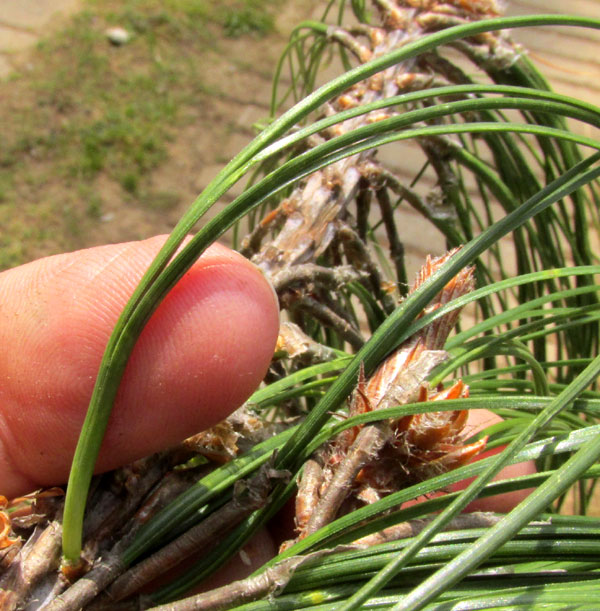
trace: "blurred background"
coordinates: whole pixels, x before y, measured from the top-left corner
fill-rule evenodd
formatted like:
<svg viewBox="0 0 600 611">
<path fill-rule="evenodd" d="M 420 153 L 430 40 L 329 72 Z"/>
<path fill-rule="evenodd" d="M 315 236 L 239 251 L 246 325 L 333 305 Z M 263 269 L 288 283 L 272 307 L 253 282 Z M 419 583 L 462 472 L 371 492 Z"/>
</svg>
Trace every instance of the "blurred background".
<svg viewBox="0 0 600 611">
<path fill-rule="evenodd" d="M 182 213 L 220 168 L 256 134 L 253 125 L 268 117 L 273 72 L 291 29 L 304 19 L 320 17 L 324 3 L 317 0 L 60 0 L 2 0 L 0 7 L 0 271 L 44 255 L 105 243 L 139 239 L 170 231 Z M 558 92 L 595 103 L 600 89 L 599 32 L 570 28 L 521 30 L 514 34 Z M 507 0 L 507 14 L 563 12 L 600 18 L 599 0 L 573 0 L 566 5 L 560 0 Z M 423 233 L 432 227 L 410 209 L 408 221 L 415 230 L 403 235 L 410 268 L 416 267 L 425 255 Z M 404 158 L 394 170 L 407 177 L 412 170 L 409 158 Z M 438 251 L 434 241 L 427 243 L 428 250 Z"/>
</svg>

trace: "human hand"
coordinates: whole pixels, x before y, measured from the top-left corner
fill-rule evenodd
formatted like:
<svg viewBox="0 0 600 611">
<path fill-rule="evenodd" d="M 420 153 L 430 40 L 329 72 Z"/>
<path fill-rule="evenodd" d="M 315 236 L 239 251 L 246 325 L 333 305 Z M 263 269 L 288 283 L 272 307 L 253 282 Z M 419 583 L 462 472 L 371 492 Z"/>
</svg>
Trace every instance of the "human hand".
<svg viewBox="0 0 600 611">
<path fill-rule="evenodd" d="M 10 498 L 39 487 L 64 483 L 106 342 L 122 308 L 164 240 L 162 235 L 145 241 L 99 247 L 43 259 L 0 274 L 0 380 L 0 493 Z M 109 470 L 176 443 L 187 436 L 215 424 L 243 402 L 261 380 L 269 364 L 278 330 L 278 307 L 273 293 L 258 271 L 242 257 L 216 244 L 194 265 L 156 311 L 138 341 L 124 376 L 98 462 L 99 471 Z M 498 498 L 479 501 L 478 508 L 507 512 L 524 494 L 515 493 Z M 471 412 L 467 429 L 477 431 L 499 419 L 485 409 Z M 525 463 L 504 471 L 502 477 L 532 472 L 535 466 Z"/>
<path fill-rule="evenodd" d="M 106 343 L 124 305 L 166 237 L 160 236 L 145 241 L 99 247 L 43 259 L 0 273 L 0 413 L 0 493 L 10 498 L 43 486 L 64 484 Z M 125 372 L 97 465 L 99 471 L 106 471 L 175 444 L 190 435 L 217 423 L 243 402 L 261 381 L 271 359 L 278 331 L 278 308 L 274 293 L 258 271 L 240 255 L 215 244 L 200 258 L 159 306 L 139 338 Z"/>
</svg>

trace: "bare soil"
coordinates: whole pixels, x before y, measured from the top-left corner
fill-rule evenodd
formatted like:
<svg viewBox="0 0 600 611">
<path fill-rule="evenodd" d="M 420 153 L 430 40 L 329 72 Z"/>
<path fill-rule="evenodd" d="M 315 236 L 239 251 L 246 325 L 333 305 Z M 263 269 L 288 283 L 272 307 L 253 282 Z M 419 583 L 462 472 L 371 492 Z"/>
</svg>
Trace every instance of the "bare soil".
<svg viewBox="0 0 600 611">
<path fill-rule="evenodd" d="M 211 46 L 199 55 L 192 47 L 186 60 L 192 63 L 199 82 L 198 94 L 183 110 L 174 127 L 168 126 L 164 146 L 167 153 L 141 177 L 142 188 L 132 195 L 107 171 L 96 172 L 84 189 L 71 177 L 55 170 L 56 161 L 49 160 L 29 135 L 23 145 L 26 149 L 19 161 L 0 157 L 0 169 L 13 163 L 21 170 L 26 165 L 26 172 L 16 171 L 3 183 L 0 176 L 0 225 L 3 229 L 0 239 L 0 270 L 45 255 L 102 244 L 141 239 L 171 230 L 185 210 L 222 167 L 254 137 L 252 123 L 268 117 L 272 76 L 291 29 L 301 21 L 310 17 L 318 4 L 317 0 L 302 0 L 280 4 L 275 31 L 264 36 L 248 35 L 229 39 L 223 30 L 216 27 L 210 29 Z M 0 111 L 0 130 L 14 136 L 20 128 L 11 117 L 30 108 L 33 121 L 39 121 L 41 131 L 51 124 L 58 130 L 69 122 L 69 109 L 57 110 L 56 104 L 44 104 L 40 97 L 48 93 L 23 86 L 29 71 L 36 71 L 32 64 L 43 50 L 43 45 L 12 59 L 26 75 L 11 83 L 0 83 L 0 95 L 4 109 Z M 52 32 L 60 29 L 61 23 L 54 20 Z M 116 57 L 118 49 L 110 51 Z M 66 95 L 62 91 L 51 95 Z"/>
</svg>

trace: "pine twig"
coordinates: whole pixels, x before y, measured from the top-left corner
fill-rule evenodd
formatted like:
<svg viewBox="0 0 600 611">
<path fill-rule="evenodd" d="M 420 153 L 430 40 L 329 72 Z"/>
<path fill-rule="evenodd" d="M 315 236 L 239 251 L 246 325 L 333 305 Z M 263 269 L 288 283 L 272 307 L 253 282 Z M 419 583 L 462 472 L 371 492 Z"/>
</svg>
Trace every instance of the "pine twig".
<svg viewBox="0 0 600 611">
<path fill-rule="evenodd" d="M 297 285 L 321 286 L 327 289 L 336 290 L 350 282 L 363 280 L 365 275 L 350 265 L 340 266 L 332 268 L 325 267 L 318 265 L 308 263 L 306 264 L 298 265 L 282 270 L 276 274 L 272 281 L 273 286 L 278 294 Z"/>
<path fill-rule="evenodd" d="M 347 321 L 324 304 L 309 296 L 304 296 L 294 303 L 294 306 L 304 310 L 316 319 L 338 332 L 342 339 L 351 344 L 353 348 L 357 350 L 361 348 L 364 343 L 364 339 L 356 329 Z"/>
<path fill-rule="evenodd" d="M 336 471 L 325 493 L 320 499 L 303 531 L 301 536 L 305 537 L 315 532 L 335 519 L 339 509 L 346 498 L 357 475 L 367 462 L 375 457 L 387 440 L 389 433 L 383 423 L 378 423 L 363 427 L 356 439 Z"/>
<path fill-rule="evenodd" d="M 289 580 L 294 570 L 306 561 L 307 557 L 294 556 L 279 563 L 256 576 L 234 582 L 219 588 L 168 604 L 153 607 L 148 611 L 216 611 L 230 609 L 235 606 L 258 599 L 282 589 Z"/>
<path fill-rule="evenodd" d="M 266 464 L 247 482 L 238 482 L 232 500 L 201 522 L 145 560 L 134 566 L 125 573 L 108 588 L 106 596 L 114 601 L 122 600 L 137 591 L 143 586 L 197 551 L 204 550 L 216 543 L 223 534 L 231 529 L 254 511 L 262 507 L 267 500 L 272 488 L 273 481 L 289 477 L 289 473 L 274 470 L 270 464 Z"/>
<path fill-rule="evenodd" d="M 284 560 L 256 575 L 201 594 L 168 604 L 153 607 L 148 611 L 223 611 L 266 596 L 273 595 L 284 589 L 296 570 L 309 561 L 340 552 L 367 548 L 384 542 L 416 536 L 427 524 L 429 520 L 413 520 L 392 527 L 374 535 L 356 541 L 351 544 L 338 546 L 330 550 L 321 550 L 302 556 L 294 556 Z M 499 521 L 500 517 L 490 513 L 478 512 L 459 516 L 448 525 L 445 531 L 474 529 L 490 527 Z"/>
<path fill-rule="evenodd" d="M 95 598 L 122 573 L 125 567 L 122 560 L 122 554 L 132 541 L 135 532 L 134 530 L 120 539 L 107 556 L 102 558 L 101 562 L 88 573 L 77 581 L 73 585 L 43 608 L 42 611 L 77 611 L 82 608 Z"/>
<path fill-rule="evenodd" d="M 0 608 L 4 611 L 11 611 L 18 608 L 20 604 L 28 595 L 34 587 L 45 575 L 56 570 L 60 563 L 60 556 L 62 529 L 60 522 L 52 521 L 46 528 L 40 529 L 31 536 L 19 552 L 19 556 L 14 560 L 0 581 Z"/>
<path fill-rule="evenodd" d="M 412 520 L 400 523 L 354 541 L 352 545 L 372 547 L 371 546 L 379 544 L 409 538 L 416 536 L 433 520 L 431 519 L 424 519 Z M 487 512 L 475 512 L 471 513 L 461 514 L 449 522 L 443 530 L 448 531 L 465 530 L 479 528 L 488 528 L 499 522 L 502 516 Z"/>
</svg>

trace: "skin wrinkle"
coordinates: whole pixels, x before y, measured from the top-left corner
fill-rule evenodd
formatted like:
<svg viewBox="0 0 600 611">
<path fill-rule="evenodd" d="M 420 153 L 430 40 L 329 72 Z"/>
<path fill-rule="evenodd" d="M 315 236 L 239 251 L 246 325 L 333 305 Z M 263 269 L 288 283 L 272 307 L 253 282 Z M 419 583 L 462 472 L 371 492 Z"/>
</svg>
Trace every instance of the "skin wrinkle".
<svg viewBox="0 0 600 611">
<path fill-rule="evenodd" d="M 20 470 L 9 452 L 7 448 L 16 447 L 16 443 L 12 434 L 11 429 L 7 424 L 2 412 L 6 404 L 4 400 L 4 393 L 0 393 L 0 398 L 2 409 L 0 409 L 0 465 L 2 465 L 2 471 L 0 474 L 0 492 L 3 488 L 2 481 L 22 481 L 24 489 L 28 489 L 32 490 L 37 487 L 33 479 L 21 469 Z"/>
<path fill-rule="evenodd" d="M 219 420 L 244 400 L 261 379 L 268 364 L 276 338 L 278 310 L 271 290 L 257 270 L 240 256 L 222 247 L 215 247 L 186 274 L 152 316 L 137 345 L 125 373 L 104 445 L 110 449 L 101 460 L 102 471 L 165 447 Z M 89 259 L 76 267 L 68 258 L 52 258 L 57 265 L 66 264 L 69 274 L 47 271 L 52 262 L 39 262 L 46 270 L 40 275 L 34 267 L 29 269 L 28 279 L 51 278 L 50 285 L 31 287 L 26 279 L 2 278 L 9 290 L 19 289 L 37 297 L 22 305 L 32 313 L 33 321 L 20 307 L 19 336 L 19 351 L 0 357 L 0 385 L 5 391 L 0 397 L 7 412 L 0 436 L 6 452 L 17 466 L 23 465 L 29 480 L 42 468 L 44 484 L 60 483 L 50 475 L 65 472 L 78 434 L 108 336 L 124 304 L 164 238 L 160 237 L 121 247 L 117 256 L 99 249 L 77 253 L 78 258 Z M 0 339 L 14 345 L 10 332 L 10 314 L 0 312 Z M 43 467 L 31 458 L 32 446 L 46 452 Z M 103 273 L 85 273 L 88 264 L 95 268 L 100 263 Z M 77 282 L 77 267 L 83 268 L 84 281 Z M 0 492 L 4 485 L 6 471 L 0 470 Z M 50 453 L 48 449 L 57 447 L 57 439 L 61 439 L 59 451 Z M 21 307 L 23 301 L 15 294 L 16 300 Z M 108 289 L 115 288 L 105 300 Z"/>
<path fill-rule="evenodd" d="M 65 277 L 74 268 L 81 267 L 79 259 L 60 254 L 45 259 L 40 262 L 33 262 L 20 267 L 18 273 L 11 273 L 12 269 L 0 274 L 0 278 L 5 282 L 5 295 L 10 293 L 17 301 L 13 317 L 19 319 L 23 312 L 29 312 L 30 316 L 40 315 L 48 300 L 43 298 L 45 288 L 60 277 Z M 7 480 L 9 476 L 8 469 L 12 472 L 11 479 L 25 479 L 33 483 L 31 476 L 18 467 L 18 462 L 7 452 L 6 448 L 18 448 L 22 445 L 11 432 L 15 429 L 24 428 L 24 417 L 17 407 L 7 408 L 9 398 L 4 391 L 2 397 L 2 407 L 4 412 L 16 414 L 12 419 L 12 426 L 9 426 L 2 412 L 0 412 L 0 464 L 4 465 L 2 479 Z M 17 354 L 23 350 L 26 338 L 17 334 L 17 341 L 13 345 L 12 353 Z M 131 249 L 133 245 L 125 245 L 101 268 L 103 269 L 116 259 L 122 256 L 123 252 Z M 62 413 L 58 412 L 51 415 L 55 425 L 61 420 Z M 39 321 L 38 330 L 41 332 L 49 326 L 43 319 Z M 51 352 L 45 355 L 44 362 L 53 361 L 56 355 Z M 32 362 L 28 362 L 36 369 L 45 363 Z M 19 395 L 12 398 L 13 405 L 18 406 Z M 34 349 L 28 351 L 37 357 L 39 351 Z M 26 391 L 31 389 L 32 381 Z M 25 384 L 17 387 L 25 388 Z"/>
<path fill-rule="evenodd" d="M 42 288 L 47 286 L 59 276 L 65 276 L 72 267 L 76 266 L 81 262 L 76 258 L 69 257 L 69 254 L 57 254 L 45 258 L 40 261 L 34 261 L 23 265 L 18 268 L 18 273 L 14 273 L 14 269 L 0 273 L 0 279 L 6 283 L 5 291 L 17 297 L 16 317 L 22 311 L 31 313 L 32 308 L 39 309 L 45 302 L 41 298 Z M 128 244 L 124 244 L 119 252 L 112 259 L 122 256 L 122 251 L 127 249 Z M 77 252 L 85 253 L 93 251 L 93 249 L 85 249 Z"/>
<path fill-rule="evenodd" d="M 115 314 L 121 311 L 125 303 L 134 290 L 139 280 L 147 267 L 147 261 L 142 261 L 129 255 L 135 254 L 139 248 L 139 243 L 130 243 L 116 254 L 91 272 L 88 278 L 83 282 L 75 276 L 73 284 L 75 289 L 71 301 L 80 310 L 90 314 L 90 325 L 80 327 L 78 335 L 69 330 L 69 340 L 79 345 L 78 359 L 90 359 L 97 362 L 98 346 L 101 345 L 103 351 L 108 340 L 106 333 L 106 328 L 112 328 L 116 322 L 117 318 Z M 106 282 L 105 277 L 112 277 L 118 274 L 120 283 Z M 88 289 L 100 279 L 100 285 L 94 293 Z M 102 307 L 98 307 L 100 296 Z M 157 239 L 152 237 L 147 243 Z M 125 269 L 129 270 L 126 274 L 122 273 Z M 98 370 L 96 364 L 93 370 Z M 88 375 L 83 377 L 90 379 Z"/>
<path fill-rule="evenodd" d="M 93 271 L 82 283 L 77 277 L 73 278 L 74 291 L 70 302 L 75 314 L 81 316 L 81 312 L 85 312 L 89 324 L 64 329 L 64 336 L 56 335 L 56 326 L 61 323 L 56 322 L 53 330 L 55 347 L 59 351 L 56 356 L 60 359 L 60 352 L 71 353 L 70 346 L 76 346 L 78 364 L 70 371 L 66 370 L 63 375 L 71 381 L 75 380 L 81 387 L 77 394 L 73 385 L 72 392 L 87 399 L 89 393 L 90 379 L 94 379 L 100 363 L 99 350 L 103 352 L 108 340 L 107 329 L 112 329 L 120 312 L 145 270 L 146 264 L 129 255 L 136 252 L 137 243 L 132 243 L 98 267 L 94 267 Z M 118 273 L 119 283 L 107 282 L 106 278 L 115 277 Z M 77 371 L 82 371 L 82 363 L 88 363 L 88 369 L 78 376 Z M 95 283 L 99 285 L 94 291 L 89 290 Z M 129 271 L 126 275 L 122 272 L 129 267 Z"/>
</svg>

